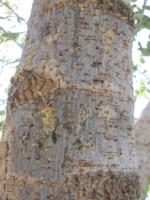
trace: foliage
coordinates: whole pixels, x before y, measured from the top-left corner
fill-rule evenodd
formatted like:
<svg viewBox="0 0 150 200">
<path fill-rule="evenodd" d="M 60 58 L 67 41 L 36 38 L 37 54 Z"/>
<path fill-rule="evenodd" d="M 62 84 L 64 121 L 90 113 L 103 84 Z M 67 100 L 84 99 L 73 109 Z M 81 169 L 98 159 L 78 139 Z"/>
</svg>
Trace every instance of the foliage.
<svg viewBox="0 0 150 200">
<path fill-rule="evenodd" d="M 13 27 L 13 23 L 26 23 L 26 20 L 22 17 L 17 14 L 16 9 L 17 11 L 17 6 L 11 3 L 11 1 L 5 0 L 7 1 L 0 0 L 0 7 L 1 13 L 3 16 L 0 15 L 0 19 L 3 25 L 6 24 L 7 24 L 7 29 L 3 28 L 5 27 L 0 26 L 0 44 L 9 40 L 9 41 L 13 41 L 21 47 L 23 45 L 19 42 L 19 38 L 21 37 L 22 32 L 14 32 L 11 30 L 10 32 L 8 29 L 9 25 L 8 22 L 10 22 Z"/>
<path fill-rule="evenodd" d="M 18 66 L 22 49 L 24 45 L 26 30 L 26 21 L 23 17 L 18 14 L 19 8 L 19 0 L 0 0 L 0 86 L 2 86 L 0 89 L 1 94 L 0 101 L 0 132 L 2 132 L 3 126 L 3 122 L 5 118 L 5 111 L 7 95 L 8 88 L 8 84 L 6 84 L 15 71 L 16 67 Z M 7 70 L 9 70 L 8 76 L 4 80 L 4 73 L 6 77 Z M 24 27 L 23 28 L 20 32 L 20 27 Z M 12 50 L 15 49 L 16 53 Z"/>
<path fill-rule="evenodd" d="M 148 193 L 150 193 L 150 184 L 148 188 Z"/>
<path fill-rule="evenodd" d="M 6 48 L 10 46 L 13 43 L 22 49 L 24 44 L 24 40 L 26 31 L 20 31 L 19 29 L 20 25 L 25 24 L 26 27 L 26 20 L 18 14 L 17 15 L 17 10 L 19 9 L 16 4 L 12 3 L 14 1 L 10 0 L 0 0 L 0 22 L 0 50 L 4 47 Z M 2 63 L 2 66 L 8 65 L 10 60 L 10 62 L 11 64 L 19 61 L 19 57 L 15 56 L 12 58 L 7 58 L 8 56 L 3 52 L 0 58 L 0 62 Z"/>
<path fill-rule="evenodd" d="M 140 7 L 136 5 L 138 4 L 133 4 L 133 8 L 135 17 L 136 27 L 135 34 L 139 33 L 141 30 L 146 29 L 150 30 L 150 16 L 148 16 L 148 12 L 146 11 L 150 11 L 150 5 L 147 5 L 147 0 L 144 0 L 144 3 L 141 9 Z M 139 50 L 140 50 L 142 55 L 145 56 L 150 56 L 150 41 L 148 41 L 147 44 L 146 48 L 143 48 L 141 42 L 139 42 Z M 149 36 L 150 38 L 150 35 Z"/>
<path fill-rule="evenodd" d="M 147 86 L 145 82 L 146 81 L 141 80 L 140 82 L 139 89 L 137 90 L 135 90 L 136 97 L 141 95 L 145 97 L 146 99 L 147 95 L 147 92 L 150 92 L 150 91 Z"/>
<path fill-rule="evenodd" d="M 150 56 L 150 5 L 148 5 L 148 1 L 147 0 L 143 0 L 143 5 L 141 6 L 138 5 L 138 0 L 132 0 L 132 6 L 134 11 L 135 19 L 135 28 L 136 26 L 135 33 L 135 40 L 138 45 L 138 49 L 140 53 L 138 64 L 136 63 L 133 64 L 134 76 L 134 81 L 138 86 L 135 90 L 135 97 L 138 98 L 139 96 L 143 96 L 147 99 L 150 93 L 150 90 L 148 89 L 150 84 L 150 79 L 147 74 L 147 71 L 144 69 L 142 69 L 143 64 L 144 65 L 146 57 Z M 149 36 L 147 40 L 146 38 L 146 44 L 144 47 L 143 41 L 138 41 L 138 35 L 139 35 L 144 31 L 146 31 L 147 32 Z"/>
</svg>

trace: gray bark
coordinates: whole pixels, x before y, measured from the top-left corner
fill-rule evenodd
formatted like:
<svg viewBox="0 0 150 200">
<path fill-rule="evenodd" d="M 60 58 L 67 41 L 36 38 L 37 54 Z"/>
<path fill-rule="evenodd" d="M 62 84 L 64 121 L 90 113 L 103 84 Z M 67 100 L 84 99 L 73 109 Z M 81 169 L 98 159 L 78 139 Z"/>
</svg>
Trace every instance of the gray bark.
<svg viewBox="0 0 150 200">
<path fill-rule="evenodd" d="M 128 1 L 109 0 L 89 0 L 85 1 L 75 0 L 69 1 L 35 0 L 28 26 L 28 32 L 26 44 L 22 57 L 19 70 L 12 79 L 7 109 L 6 129 L 3 139 L 7 156 L 3 157 L 5 176 L 1 180 L 1 200 L 39 200 L 75 200 L 79 199 L 84 200 L 112 200 L 135 200 L 139 199 L 139 185 L 135 155 L 135 141 L 133 131 L 133 101 L 131 51 L 134 27 L 132 10 Z"/>
</svg>

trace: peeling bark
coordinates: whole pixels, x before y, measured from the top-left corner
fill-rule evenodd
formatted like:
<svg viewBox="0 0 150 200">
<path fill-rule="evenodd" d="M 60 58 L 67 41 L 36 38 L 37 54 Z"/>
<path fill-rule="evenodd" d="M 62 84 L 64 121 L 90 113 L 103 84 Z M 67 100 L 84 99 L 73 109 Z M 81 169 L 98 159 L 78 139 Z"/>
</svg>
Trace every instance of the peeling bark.
<svg viewBox="0 0 150 200">
<path fill-rule="evenodd" d="M 23 200 L 37 200 L 56 199 L 60 200 L 91 199 L 126 199 L 139 200 L 139 187 L 137 169 L 135 158 L 135 144 L 133 131 L 133 96 L 132 85 L 131 52 L 134 26 L 132 10 L 128 1 L 109 0 L 87 0 L 86 2 L 78 0 L 69 1 L 67 0 L 61 1 L 35 0 L 28 26 L 28 32 L 26 44 L 18 71 L 11 81 L 7 110 L 6 130 L 2 140 L 8 143 L 8 148 L 5 177 L 1 181 L 2 188 L 1 192 L 2 200 Z"/>
</svg>

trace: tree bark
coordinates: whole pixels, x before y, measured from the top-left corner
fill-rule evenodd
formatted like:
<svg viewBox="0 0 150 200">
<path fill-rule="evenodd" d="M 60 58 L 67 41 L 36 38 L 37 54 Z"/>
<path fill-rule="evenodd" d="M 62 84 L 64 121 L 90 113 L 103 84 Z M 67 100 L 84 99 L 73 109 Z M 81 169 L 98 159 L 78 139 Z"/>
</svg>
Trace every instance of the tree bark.
<svg viewBox="0 0 150 200">
<path fill-rule="evenodd" d="M 135 155 L 135 141 L 133 131 L 133 103 L 131 51 L 134 27 L 132 10 L 128 1 L 110 0 L 66 0 L 62 1 L 52 0 L 35 0 L 28 26 L 28 34 L 19 69 L 11 81 L 7 110 L 6 129 L 3 138 L 3 144 L 6 150 L 2 166 L 5 175 L 1 179 L 1 200 L 78 200 L 112 200 L 139 200 L 139 185 Z"/>
</svg>

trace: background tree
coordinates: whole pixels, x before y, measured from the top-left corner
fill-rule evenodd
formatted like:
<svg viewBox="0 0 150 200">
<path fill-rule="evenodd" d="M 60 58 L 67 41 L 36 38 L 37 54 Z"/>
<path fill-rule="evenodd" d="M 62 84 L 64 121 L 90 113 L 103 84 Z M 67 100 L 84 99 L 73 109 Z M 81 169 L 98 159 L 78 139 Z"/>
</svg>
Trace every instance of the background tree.
<svg viewBox="0 0 150 200">
<path fill-rule="evenodd" d="M 141 185 L 143 192 L 141 193 L 145 194 L 149 183 L 150 183 L 150 136 L 149 132 L 150 128 L 150 101 L 149 104 L 147 106 L 144 110 L 139 120 L 137 121 L 136 126 L 135 132 L 136 134 L 136 147 L 138 155 L 139 168 L 139 172 L 140 176 Z M 143 198 L 144 200 L 144 197 Z"/>
</svg>

